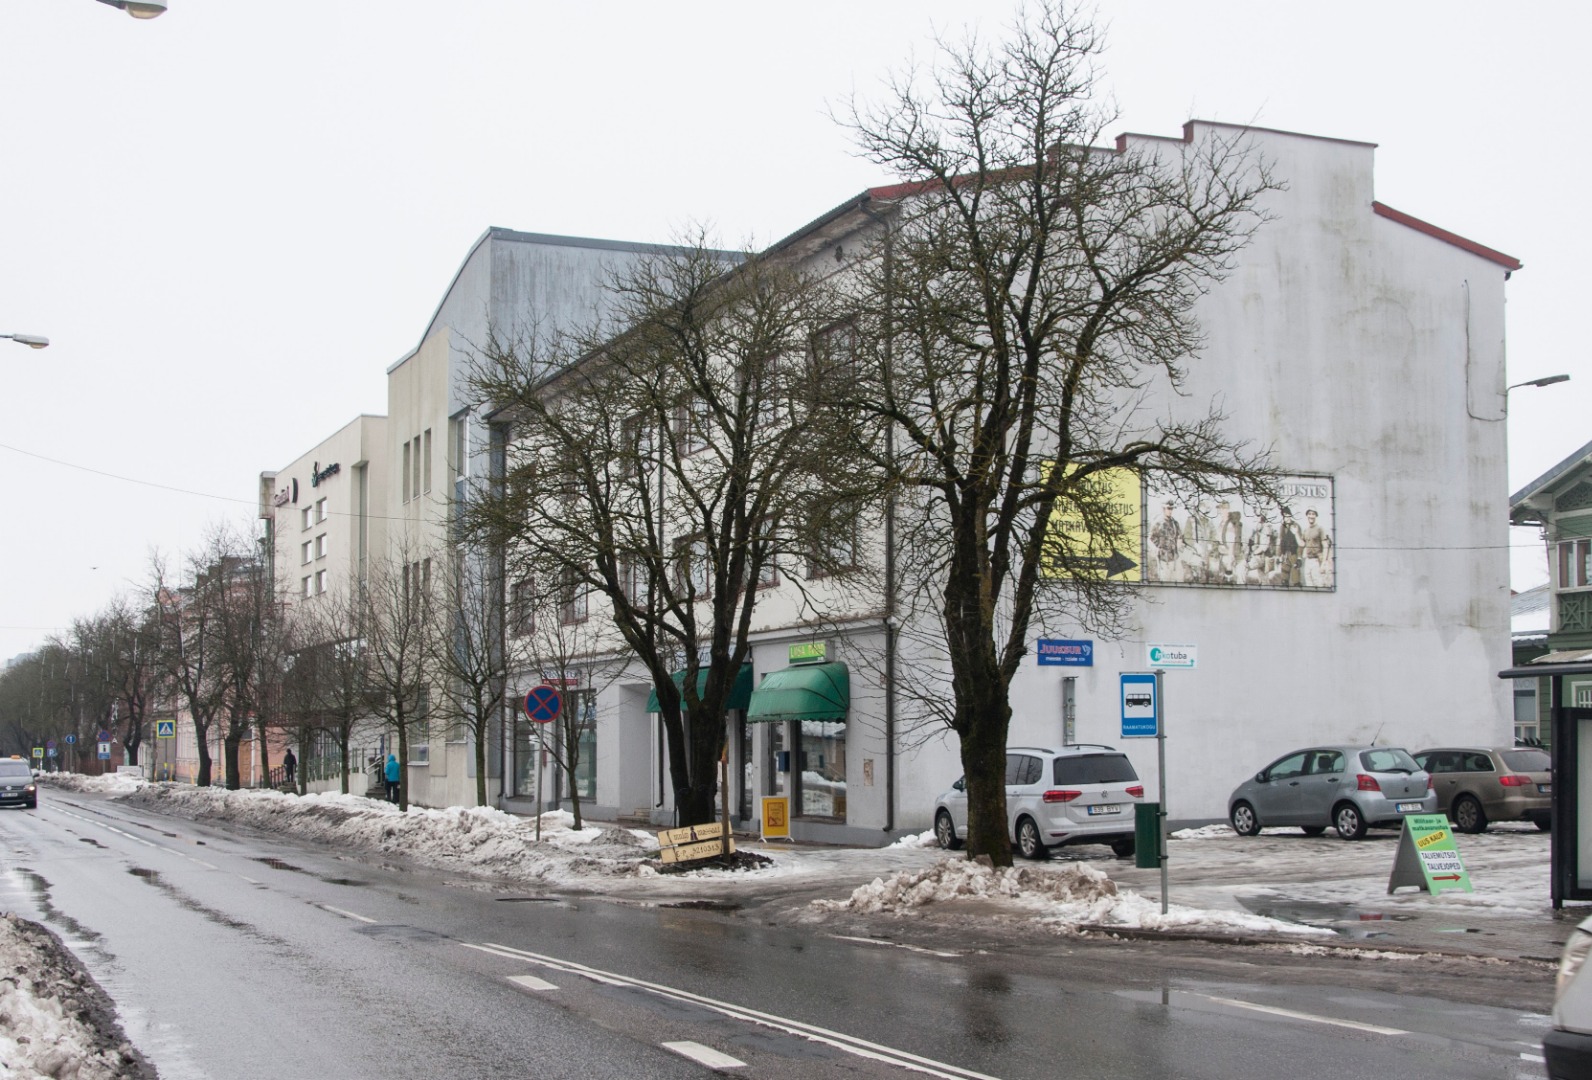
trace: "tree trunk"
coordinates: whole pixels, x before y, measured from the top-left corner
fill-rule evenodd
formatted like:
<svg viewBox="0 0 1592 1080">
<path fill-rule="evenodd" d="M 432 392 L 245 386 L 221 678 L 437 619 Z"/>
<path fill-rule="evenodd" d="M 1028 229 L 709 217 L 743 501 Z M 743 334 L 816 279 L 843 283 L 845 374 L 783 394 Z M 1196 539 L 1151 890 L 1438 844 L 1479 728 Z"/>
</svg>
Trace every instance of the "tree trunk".
<svg viewBox="0 0 1592 1080">
<path fill-rule="evenodd" d="M 202 725 L 195 719 L 195 731 L 199 764 L 195 784 L 200 787 L 212 786 L 212 763 L 208 743 L 208 724 Z"/>
<path fill-rule="evenodd" d="M 350 793 L 350 768 L 348 740 L 344 739 L 339 743 L 341 784 L 341 793 L 346 795 Z"/>
<path fill-rule="evenodd" d="M 237 790 L 241 787 L 239 753 L 242 736 L 238 734 L 229 732 L 224 738 L 223 744 L 225 787 L 229 790 Z"/>
<path fill-rule="evenodd" d="M 477 806 L 487 806 L 487 782 L 485 737 L 488 733 L 484 730 L 487 725 L 479 725 L 475 733 L 474 746 L 477 783 Z"/>
<path fill-rule="evenodd" d="M 970 718 L 959 741 L 968 801 L 968 821 L 967 850 L 969 859 L 986 854 L 996 867 L 1010 867 L 1013 861 L 1011 840 L 1008 833 L 1005 783 L 1007 722 L 997 723 L 986 711 L 985 715 Z M 1006 702 L 997 699 L 973 708 L 1006 711 Z"/>
<path fill-rule="evenodd" d="M 401 812 L 406 812 L 408 808 L 409 784 L 407 763 L 409 755 L 408 747 L 407 724 L 400 724 L 398 728 L 399 790 L 399 800 L 398 805 Z"/>
</svg>

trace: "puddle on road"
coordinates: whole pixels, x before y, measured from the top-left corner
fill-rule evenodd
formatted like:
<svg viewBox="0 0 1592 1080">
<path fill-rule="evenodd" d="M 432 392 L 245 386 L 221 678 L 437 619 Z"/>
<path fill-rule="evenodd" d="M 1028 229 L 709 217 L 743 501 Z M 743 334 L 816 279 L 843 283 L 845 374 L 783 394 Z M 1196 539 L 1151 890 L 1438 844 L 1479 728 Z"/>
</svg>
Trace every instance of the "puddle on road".
<svg viewBox="0 0 1592 1080">
<path fill-rule="evenodd" d="M 346 878 L 323 877 L 318 879 L 326 883 L 342 886 L 351 886 L 358 887 L 367 885 L 367 882 L 361 880 Z"/>
<path fill-rule="evenodd" d="M 554 903 L 558 902 L 556 898 L 552 897 L 530 896 L 508 896 L 506 897 L 494 897 L 495 902 L 518 903 Z"/>
<path fill-rule="evenodd" d="M 309 873 L 301 868 L 286 862 L 276 857 L 255 857 L 254 861 L 260 862 L 274 869 L 302 873 Z"/>
<path fill-rule="evenodd" d="M 108 850 L 105 845 L 93 838 L 89 837 L 80 837 L 79 842 L 90 844 L 102 850 Z"/>
<path fill-rule="evenodd" d="M 741 910 L 742 904 L 735 902 L 708 900 L 690 900 L 678 902 L 659 904 L 661 908 L 674 909 L 731 912 Z"/>
<path fill-rule="evenodd" d="M 1239 900 L 1245 908 L 1257 915 L 1328 929 L 1348 938 L 1366 939 L 1390 936 L 1392 931 L 1388 924 L 1412 920 L 1413 914 L 1382 911 L 1351 904 L 1317 901 L 1306 901 L 1272 897 L 1239 896 Z"/>
</svg>

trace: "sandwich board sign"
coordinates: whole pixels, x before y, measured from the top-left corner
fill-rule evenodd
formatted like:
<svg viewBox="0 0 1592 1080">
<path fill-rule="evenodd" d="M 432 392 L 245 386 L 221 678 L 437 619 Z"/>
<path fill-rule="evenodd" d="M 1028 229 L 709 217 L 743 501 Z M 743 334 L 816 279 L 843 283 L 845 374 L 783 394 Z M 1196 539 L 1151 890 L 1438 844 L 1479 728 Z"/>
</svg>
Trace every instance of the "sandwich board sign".
<svg viewBox="0 0 1592 1080">
<path fill-rule="evenodd" d="M 1474 891 L 1455 843 L 1449 820 L 1445 814 L 1406 816 L 1387 890 L 1390 895 L 1399 887 L 1412 886 L 1435 895 L 1446 890 Z"/>
</svg>

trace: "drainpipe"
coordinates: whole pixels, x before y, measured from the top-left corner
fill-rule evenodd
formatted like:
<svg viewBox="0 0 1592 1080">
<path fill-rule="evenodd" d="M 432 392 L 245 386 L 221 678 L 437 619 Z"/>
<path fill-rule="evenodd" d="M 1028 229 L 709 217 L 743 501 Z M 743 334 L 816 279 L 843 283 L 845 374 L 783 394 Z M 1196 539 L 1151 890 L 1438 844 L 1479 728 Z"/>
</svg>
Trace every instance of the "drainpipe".
<svg viewBox="0 0 1592 1080">
<path fill-rule="evenodd" d="M 896 673 L 898 628 L 895 561 L 896 541 L 896 498 L 893 486 L 887 496 L 885 522 L 885 613 L 884 624 L 885 646 L 885 717 L 887 810 L 884 832 L 895 831 L 896 807 Z M 887 377 L 893 372 L 893 233 L 887 219 L 868 208 L 870 197 L 865 195 L 858 200 L 857 209 L 885 231 L 883 255 L 886 298 L 884 360 Z M 887 460 L 894 461 L 894 426 L 888 425 L 885 432 Z"/>
</svg>

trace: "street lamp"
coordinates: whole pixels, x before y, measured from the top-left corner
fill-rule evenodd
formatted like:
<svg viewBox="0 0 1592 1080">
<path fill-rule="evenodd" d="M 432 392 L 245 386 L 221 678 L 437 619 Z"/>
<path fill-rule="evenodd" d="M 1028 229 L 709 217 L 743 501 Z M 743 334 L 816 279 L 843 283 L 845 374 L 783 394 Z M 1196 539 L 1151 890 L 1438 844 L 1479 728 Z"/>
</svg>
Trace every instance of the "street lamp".
<svg viewBox="0 0 1592 1080">
<path fill-rule="evenodd" d="M 126 11 L 131 16 L 138 19 L 153 19 L 164 13 L 168 7 L 165 0 L 101 0 L 99 1 Z"/>
<path fill-rule="evenodd" d="M 0 334 L 0 339 L 10 339 L 34 349 L 42 349 L 49 345 L 49 339 L 43 336 L 21 333 L 13 334 Z"/>
<path fill-rule="evenodd" d="M 1542 387 L 1563 382 L 1570 380 L 1570 374 L 1556 374 L 1522 382 L 1506 387 L 1506 392 L 1515 388 L 1527 386 L 1536 387 Z"/>
</svg>

